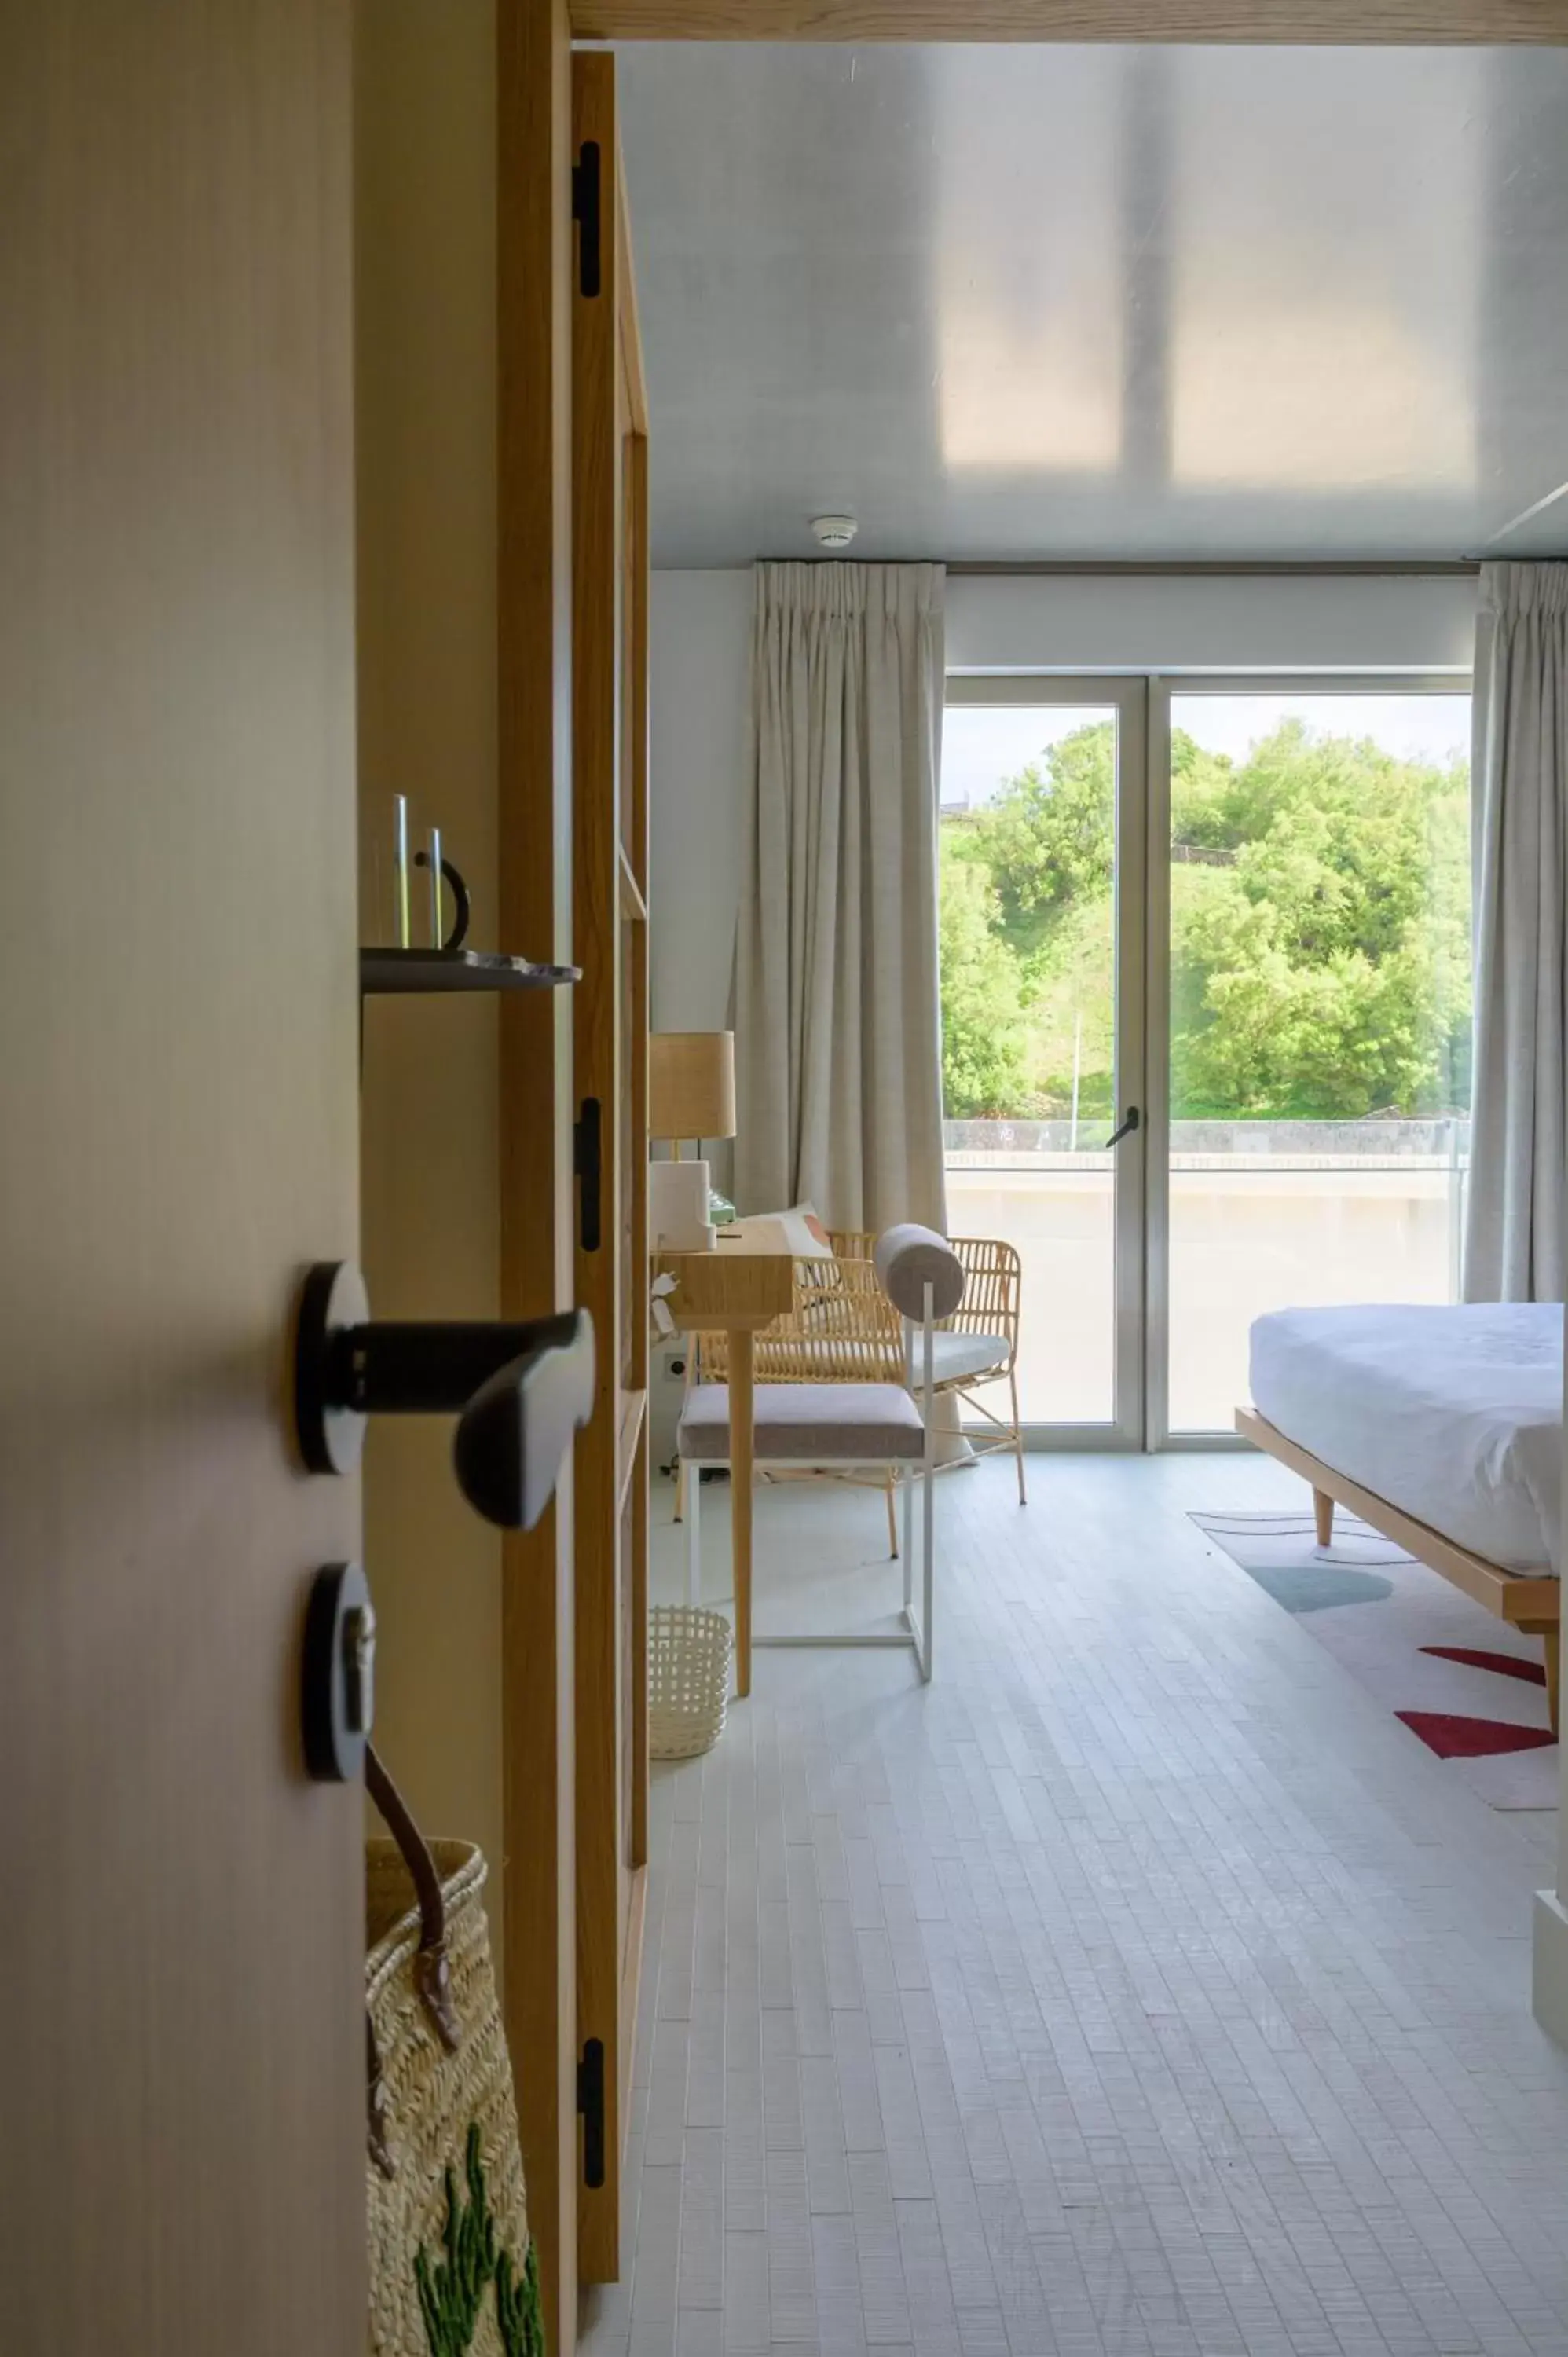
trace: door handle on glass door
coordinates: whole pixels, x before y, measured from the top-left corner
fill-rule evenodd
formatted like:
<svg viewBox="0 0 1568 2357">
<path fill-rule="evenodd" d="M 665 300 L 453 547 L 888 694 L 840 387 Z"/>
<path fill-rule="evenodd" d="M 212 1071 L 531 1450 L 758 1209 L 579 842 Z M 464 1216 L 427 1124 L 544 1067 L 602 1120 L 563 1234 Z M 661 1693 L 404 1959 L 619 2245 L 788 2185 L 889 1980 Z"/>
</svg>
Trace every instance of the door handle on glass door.
<svg viewBox="0 0 1568 2357">
<path fill-rule="evenodd" d="M 1116 1146 L 1127 1135 L 1137 1131 L 1140 1125 L 1140 1111 L 1135 1105 L 1129 1108 L 1122 1121 L 1106 1142 L 1104 1150 L 1109 1150 Z"/>
</svg>

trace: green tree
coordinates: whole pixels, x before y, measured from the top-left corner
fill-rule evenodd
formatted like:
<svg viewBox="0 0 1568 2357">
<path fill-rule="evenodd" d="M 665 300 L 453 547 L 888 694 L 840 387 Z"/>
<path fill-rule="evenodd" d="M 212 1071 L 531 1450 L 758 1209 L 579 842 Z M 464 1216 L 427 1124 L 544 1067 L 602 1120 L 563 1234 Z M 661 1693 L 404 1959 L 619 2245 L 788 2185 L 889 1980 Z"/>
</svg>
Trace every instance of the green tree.
<svg viewBox="0 0 1568 2357">
<path fill-rule="evenodd" d="M 1027 961 L 1040 957 L 1071 909 L 1091 900 L 1109 900 L 1114 868 L 1114 734 L 1109 721 L 1079 728 L 1026 768 L 972 821 L 977 853 L 990 871 L 1000 929 L 1016 953 Z"/>
<path fill-rule="evenodd" d="M 1466 769 L 1400 761 L 1372 742 L 1318 734 L 1288 719 L 1239 762 L 1208 753 L 1178 730 L 1172 743 L 1172 1110 L 1180 1116 L 1353 1118 L 1381 1110 L 1411 1114 L 1455 1110 L 1467 1102 L 1470 1020 L 1468 791 Z M 1111 722 L 1091 724 L 1044 751 L 974 816 L 944 823 L 942 869 L 944 1069 L 950 1114 L 1063 1113 L 1077 1066 L 1081 1113 L 1109 1109 L 1113 1001 L 1114 736 Z"/>
<path fill-rule="evenodd" d="M 1026 1086 L 1026 1026 L 1019 961 L 999 931 L 996 896 L 986 865 L 973 858 L 960 829 L 950 822 L 941 831 L 940 925 L 944 1108 L 949 1119 L 997 1117 L 1016 1112 Z"/>
<path fill-rule="evenodd" d="M 1010 1092 L 993 1075 L 996 1112 L 1042 1117 L 1068 1113 L 1077 1071 L 1080 1113 L 1096 1119 L 1109 1107 L 1112 1093 L 1113 928 L 1112 890 L 1115 858 L 1114 740 L 1111 723 L 1083 726 L 1031 763 L 961 829 L 962 857 L 983 879 L 992 949 L 972 958 L 975 985 L 965 996 L 966 1035 L 1004 1039 Z"/>
<path fill-rule="evenodd" d="M 1470 1006 L 1467 781 L 1462 763 L 1450 770 L 1398 760 L 1371 742 L 1316 736 L 1298 720 L 1286 720 L 1208 796 L 1203 815 L 1219 863 L 1176 866 L 1172 896 L 1173 1109 L 1176 1114 L 1355 1118 L 1382 1110 L 1408 1115 L 1450 1111 L 1467 1101 Z"/>
<path fill-rule="evenodd" d="M 1052 926 L 1048 939 L 1024 965 L 1026 982 L 1027 1105 L 1020 1108 L 1051 1118 L 1069 1114 L 1076 1099 L 1080 1117 L 1098 1122 L 1110 1112 L 1113 1094 L 1115 942 L 1112 897 L 1108 888 L 1074 898 Z"/>
</svg>

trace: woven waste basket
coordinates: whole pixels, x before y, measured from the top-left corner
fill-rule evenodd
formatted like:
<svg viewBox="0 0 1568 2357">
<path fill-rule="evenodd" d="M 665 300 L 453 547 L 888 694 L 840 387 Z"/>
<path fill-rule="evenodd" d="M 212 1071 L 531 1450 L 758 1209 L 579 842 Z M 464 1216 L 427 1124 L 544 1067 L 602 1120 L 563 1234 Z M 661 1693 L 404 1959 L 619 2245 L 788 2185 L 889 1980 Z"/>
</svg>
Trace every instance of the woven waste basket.
<svg viewBox="0 0 1568 2357">
<path fill-rule="evenodd" d="M 367 2186 L 371 2301 L 369 2349 L 380 2357 L 544 2357 L 535 2255 L 528 2234 L 523 2173 L 510 2061 L 500 2018 L 481 1896 L 487 1868 L 477 1846 L 456 1841 L 425 1842 L 374 1751 L 367 1747 L 366 1787 L 394 1837 L 366 1841 L 368 2118 Z"/>
<path fill-rule="evenodd" d="M 716 1743 L 725 1726 L 733 1643 L 729 1622 L 718 1613 L 690 1606 L 657 1606 L 649 1615 L 649 1749 L 652 1759 L 679 1760 L 699 1756 Z"/>
</svg>

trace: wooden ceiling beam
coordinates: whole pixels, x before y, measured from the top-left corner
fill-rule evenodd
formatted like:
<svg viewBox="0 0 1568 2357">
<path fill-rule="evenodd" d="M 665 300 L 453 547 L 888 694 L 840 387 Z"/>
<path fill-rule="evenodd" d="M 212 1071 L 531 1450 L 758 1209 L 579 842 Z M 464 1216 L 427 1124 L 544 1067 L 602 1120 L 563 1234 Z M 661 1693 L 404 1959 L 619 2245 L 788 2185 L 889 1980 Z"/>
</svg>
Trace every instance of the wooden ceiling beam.
<svg viewBox="0 0 1568 2357">
<path fill-rule="evenodd" d="M 582 39 L 751 40 L 870 43 L 886 41 L 1226 43 L 1411 46 L 1555 45 L 1568 43 L 1568 0 L 573 0 L 573 32 Z"/>
</svg>

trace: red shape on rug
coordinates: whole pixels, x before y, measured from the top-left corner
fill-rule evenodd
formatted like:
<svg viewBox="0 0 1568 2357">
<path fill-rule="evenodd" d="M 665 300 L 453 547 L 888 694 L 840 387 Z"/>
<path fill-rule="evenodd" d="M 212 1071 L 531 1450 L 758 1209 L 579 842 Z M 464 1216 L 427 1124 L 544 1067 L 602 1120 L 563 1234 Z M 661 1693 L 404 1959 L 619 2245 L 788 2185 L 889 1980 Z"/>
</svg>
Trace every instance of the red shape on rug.
<svg viewBox="0 0 1568 2357">
<path fill-rule="evenodd" d="M 1430 1645 L 1420 1648 L 1424 1654 L 1493 1672 L 1541 1686 L 1545 1685 L 1545 1672 L 1542 1665 L 1515 1656 L 1461 1647 Z"/>
<path fill-rule="evenodd" d="M 1394 1714 L 1441 1758 L 1477 1758 L 1550 1747 L 1558 1739 L 1548 1730 L 1441 1713 L 1400 1710 Z"/>
</svg>

